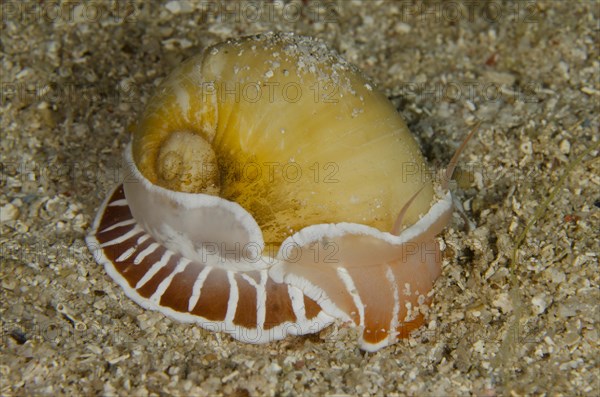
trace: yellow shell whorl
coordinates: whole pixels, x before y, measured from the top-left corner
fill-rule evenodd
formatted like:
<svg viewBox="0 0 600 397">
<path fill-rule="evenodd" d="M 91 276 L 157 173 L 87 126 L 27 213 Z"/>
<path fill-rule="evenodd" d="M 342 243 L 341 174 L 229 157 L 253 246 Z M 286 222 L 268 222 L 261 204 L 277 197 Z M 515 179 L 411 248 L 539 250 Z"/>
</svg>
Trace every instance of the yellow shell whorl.
<svg viewBox="0 0 600 397">
<path fill-rule="evenodd" d="M 385 96 L 375 90 L 359 72 L 316 40 L 289 34 L 265 34 L 222 43 L 185 62 L 162 83 L 144 111 L 133 140 L 134 161 L 144 176 L 154 183 L 173 190 L 213 194 L 238 203 L 252 214 L 263 231 L 265 242 L 277 244 L 303 227 L 314 224 L 348 222 L 365 224 L 387 232 L 391 229 L 400 210 L 415 192 L 425 186 L 405 215 L 404 224 L 412 224 L 429 209 L 433 196 L 433 189 L 420 150 L 400 116 Z"/>
</svg>

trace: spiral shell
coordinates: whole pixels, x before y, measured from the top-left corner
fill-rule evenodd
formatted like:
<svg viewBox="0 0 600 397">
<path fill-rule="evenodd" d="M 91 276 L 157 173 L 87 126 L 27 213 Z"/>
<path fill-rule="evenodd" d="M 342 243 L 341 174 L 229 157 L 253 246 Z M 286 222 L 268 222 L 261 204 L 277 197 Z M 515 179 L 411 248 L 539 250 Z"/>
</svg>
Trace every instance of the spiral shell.
<svg viewBox="0 0 600 397">
<path fill-rule="evenodd" d="M 338 318 L 362 328 L 360 347 L 372 351 L 391 344 L 424 322 L 420 307 L 430 301 L 429 292 L 440 271 L 439 247 L 435 237 L 450 219 L 452 204 L 449 192 L 437 199 L 420 149 L 391 103 L 355 68 L 314 39 L 288 34 L 266 34 L 223 42 L 186 61 L 160 84 L 144 111 L 125 154 L 130 173 L 101 207 L 87 245 L 100 252 L 97 258 L 131 298 L 143 306 L 210 329 L 226 331 L 239 340 L 256 343 L 318 331 Z"/>
</svg>

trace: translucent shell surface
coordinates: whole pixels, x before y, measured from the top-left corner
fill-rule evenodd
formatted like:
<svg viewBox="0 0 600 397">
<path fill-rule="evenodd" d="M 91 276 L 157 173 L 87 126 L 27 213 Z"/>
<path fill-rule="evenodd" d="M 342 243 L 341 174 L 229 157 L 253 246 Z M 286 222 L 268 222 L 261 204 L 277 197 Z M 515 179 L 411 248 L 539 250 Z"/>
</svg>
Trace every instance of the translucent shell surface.
<svg viewBox="0 0 600 397">
<path fill-rule="evenodd" d="M 228 332 L 239 340 L 256 343 L 318 331 L 336 319 L 351 322 L 362 329 L 361 348 L 372 351 L 393 343 L 424 322 L 421 307 L 430 301 L 429 292 L 440 271 L 439 247 L 435 237 L 449 220 L 453 206 L 448 192 L 437 200 L 418 146 L 392 104 L 353 67 L 316 40 L 295 35 L 270 33 L 221 43 L 188 60 L 163 81 L 147 105 L 125 154 L 130 174 L 101 207 L 88 242 L 97 259 L 135 302 L 180 320 L 195 322 L 206 328 Z"/>
</svg>

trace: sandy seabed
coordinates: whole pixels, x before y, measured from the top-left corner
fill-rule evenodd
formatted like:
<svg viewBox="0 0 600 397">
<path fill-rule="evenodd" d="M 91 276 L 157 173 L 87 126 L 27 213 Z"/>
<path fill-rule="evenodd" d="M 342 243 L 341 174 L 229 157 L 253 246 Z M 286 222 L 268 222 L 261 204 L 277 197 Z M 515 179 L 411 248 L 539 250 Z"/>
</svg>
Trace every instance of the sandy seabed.
<svg viewBox="0 0 600 397">
<path fill-rule="evenodd" d="M 599 395 L 599 308 L 600 165 L 598 161 L 600 80 L 598 33 L 600 9 L 598 1 L 491 2 L 316 1 L 218 3 L 210 1 L 152 3 L 138 2 L 2 2 L 1 48 L 1 269 L 0 308 L 2 327 L 0 357 L 0 395 L 192 395 L 197 396 L 330 395 L 444 396 Z M 481 119 L 481 127 L 463 155 L 455 188 L 476 228 L 469 230 L 458 215 L 441 236 L 445 250 L 442 276 L 437 281 L 428 326 L 395 345 L 370 355 L 357 349 L 356 332 L 340 323 L 314 335 L 254 346 L 146 311 L 129 300 L 94 260 L 83 242 L 104 195 L 122 178 L 121 154 L 132 124 L 158 82 L 182 60 L 221 40 L 270 30 L 295 32 L 318 37 L 368 74 L 399 109 L 432 165 L 445 165 L 471 126 Z M 555 195 L 547 206 L 543 204 L 554 188 Z"/>
</svg>

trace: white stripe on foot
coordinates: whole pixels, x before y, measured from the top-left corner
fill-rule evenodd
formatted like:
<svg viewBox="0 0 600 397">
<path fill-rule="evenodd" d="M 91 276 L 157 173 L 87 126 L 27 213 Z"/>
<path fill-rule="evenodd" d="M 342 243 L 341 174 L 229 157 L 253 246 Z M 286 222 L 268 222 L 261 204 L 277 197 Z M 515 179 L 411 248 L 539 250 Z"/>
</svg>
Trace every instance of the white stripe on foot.
<svg viewBox="0 0 600 397">
<path fill-rule="evenodd" d="M 192 294 L 189 300 L 188 307 L 188 312 L 192 311 L 196 305 L 200 297 L 200 293 L 204 282 L 212 269 L 210 266 L 206 266 L 198 275 L 195 282 L 192 290 Z"/>
<path fill-rule="evenodd" d="M 364 306 L 356 288 L 352 278 L 346 268 L 338 267 L 337 270 L 337 274 L 340 279 L 344 284 L 348 292 L 351 296 L 359 312 L 360 323 L 359 326 L 364 326 Z"/>
<path fill-rule="evenodd" d="M 167 249 L 160 260 L 154 264 L 152 266 L 137 283 L 135 288 L 138 289 L 148 282 L 150 279 L 164 267 L 165 267 L 169 260 L 173 254 L 173 252 Z"/>
<path fill-rule="evenodd" d="M 156 290 L 153 294 L 149 299 L 157 304 L 164 293 L 170 285 L 174 277 L 179 273 L 183 272 L 185 269 L 191 262 L 190 260 L 182 256 L 178 262 L 178 263 L 173 272 L 160 283 Z"/>
<path fill-rule="evenodd" d="M 134 260 L 134 264 L 137 265 L 141 263 L 146 257 L 147 256 L 151 254 L 157 249 L 160 247 L 160 244 L 156 243 L 151 243 L 148 247 L 138 254 Z"/>
<path fill-rule="evenodd" d="M 101 247 L 104 248 L 108 246 L 119 244 L 129 239 L 134 236 L 143 232 L 143 230 L 136 224 L 137 225 L 128 232 L 114 239 L 101 244 Z"/>
<path fill-rule="evenodd" d="M 122 221 L 115 224 L 106 228 L 99 232 L 100 233 L 104 233 L 115 229 L 121 227 L 131 225 L 136 223 L 136 220 L 134 219 L 130 219 L 128 220 Z"/>
</svg>

